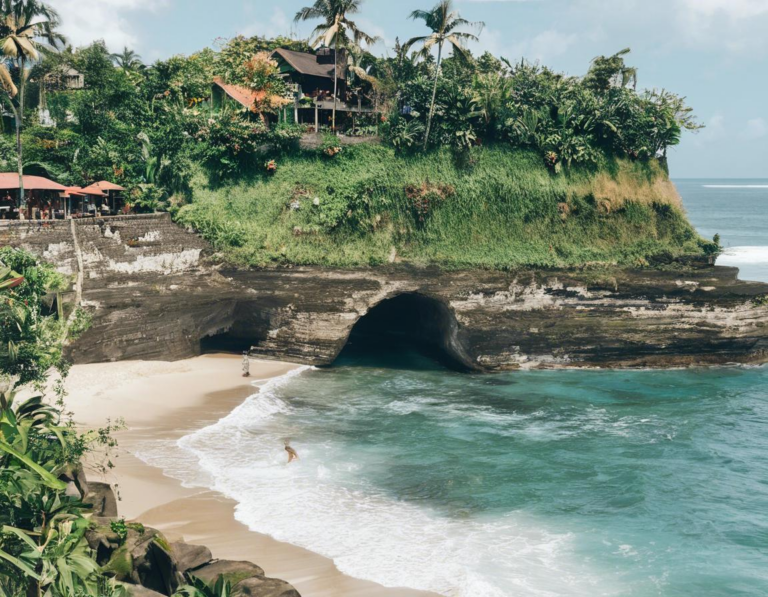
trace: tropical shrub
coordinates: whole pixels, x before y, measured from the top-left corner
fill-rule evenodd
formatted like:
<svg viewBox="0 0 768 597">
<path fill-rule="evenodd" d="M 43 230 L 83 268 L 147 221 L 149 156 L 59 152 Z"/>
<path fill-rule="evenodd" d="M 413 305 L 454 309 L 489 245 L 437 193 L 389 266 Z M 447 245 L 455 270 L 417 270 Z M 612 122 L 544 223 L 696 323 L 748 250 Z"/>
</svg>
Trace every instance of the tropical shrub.
<svg viewBox="0 0 768 597">
<path fill-rule="evenodd" d="M 61 384 L 55 386 L 59 400 L 57 406 L 49 405 L 40 394 L 21 400 L 16 390 L 27 384 L 43 386 L 50 368 L 55 366 L 63 376 L 68 371 L 62 356 L 63 345 L 70 339 L 71 326 L 66 325 L 60 298 L 55 309 L 48 301 L 51 289 L 61 287 L 61 277 L 29 253 L 4 247 L 0 253 L 0 311 L 0 344 L 7 348 L 0 359 L 0 595 L 28 595 L 58 597 L 88 596 L 99 597 L 119 595 L 117 587 L 102 576 L 84 536 L 90 524 L 84 515 L 90 507 L 81 501 L 79 491 L 72 494 L 63 478 L 76 478 L 83 454 L 98 446 L 108 451 L 116 446 L 111 436 L 114 426 L 83 434 L 78 433 L 73 422 L 62 418 L 63 392 Z"/>
</svg>

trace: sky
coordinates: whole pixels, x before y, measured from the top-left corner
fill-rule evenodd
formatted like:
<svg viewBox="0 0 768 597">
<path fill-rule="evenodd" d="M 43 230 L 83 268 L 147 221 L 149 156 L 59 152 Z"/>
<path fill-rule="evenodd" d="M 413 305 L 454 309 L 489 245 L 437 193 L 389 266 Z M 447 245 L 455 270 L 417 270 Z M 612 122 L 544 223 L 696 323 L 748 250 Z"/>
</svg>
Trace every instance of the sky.
<svg viewBox="0 0 768 597">
<path fill-rule="evenodd" d="M 470 45 L 475 54 L 487 50 L 514 61 L 524 57 L 570 75 L 583 75 L 596 55 L 609 55 L 629 46 L 633 50 L 627 62 L 639 68 L 639 87 L 666 89 L 685 96 L 706 128 L 697 134 L 686 134 L 681 145 L 670 153 L 671 175 L 676 178 L 768 178 L 768 0 L 454 0 L 461 17 L 485 23 L 478 42 Z M 47 0 L 62 16 L 62 30 L 75 47 L 102 38 L 114 52 L 128 46 L 149 62 L 176 54 L 188 54 L 236 35 L 289 35 L 307 39 L 313 27 L 310 23 L 293 24 L 293 15 L 311 0 Z M 430 9 L 434 0 L 364 0 L 355 21 L 365 31 L 383 38 L 373 51 L 386 56 L 398 36 L 402 40 L 425 33 L 423 23 L 407 19 L 412 9 Z"/>
</svg>

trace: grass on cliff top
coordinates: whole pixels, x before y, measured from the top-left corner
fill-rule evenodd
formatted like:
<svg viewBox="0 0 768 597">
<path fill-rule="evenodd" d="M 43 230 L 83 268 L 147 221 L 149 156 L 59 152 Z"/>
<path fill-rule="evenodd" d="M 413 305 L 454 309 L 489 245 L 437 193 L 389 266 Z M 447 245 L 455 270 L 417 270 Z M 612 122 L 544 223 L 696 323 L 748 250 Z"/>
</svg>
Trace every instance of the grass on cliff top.
<svg viewBox="0 0 768 597">
<path fill-rule="evenodd" d="M 251 179 L 214 187 L 201 175 L 197 177 L 192 202 L 181 209 L 176 219 L 200 231 L 230 262 L 240 265 L 315 264 L 344 267 L 382 264 L 393 260 L 421 265 L 437 264 L 447 268 L 481 267 L 499 269 L 523 267 L 568 267 L 590 265 L 644 266 L 659 256 L 701 255 L 705 244 L 686 219 L 676 190 L 658 163 L 609 162 L 594 171 L 574 169 L 567 174 L 552 175 L 537 154 L 498 147 L 478 148 L 473 166 L 459 169 L 446 149 L 424 155 L 398 156 L 388 147 L 373 145 L 346 147 L 333 158 L 311 151 L 279 158 L 275 175 L 267 176 L 260 160 Z"/>
</svg>

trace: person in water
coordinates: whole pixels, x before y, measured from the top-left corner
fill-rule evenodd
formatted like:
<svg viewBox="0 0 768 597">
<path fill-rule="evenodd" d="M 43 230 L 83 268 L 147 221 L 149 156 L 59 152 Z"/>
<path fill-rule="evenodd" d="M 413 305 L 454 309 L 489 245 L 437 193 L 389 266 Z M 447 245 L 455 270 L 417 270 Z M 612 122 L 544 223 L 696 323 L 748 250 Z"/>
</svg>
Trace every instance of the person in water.
<svg viewBox="0 0 768 597">
<path fill-rule="evenodd" d="M 287 441 L 286 440 L 284 447 L 285 450 L 288 454 L 288 463 L 290 463 L 295 460 L 299 459 L 297 452 L 291 447 Z"/>
</svg>

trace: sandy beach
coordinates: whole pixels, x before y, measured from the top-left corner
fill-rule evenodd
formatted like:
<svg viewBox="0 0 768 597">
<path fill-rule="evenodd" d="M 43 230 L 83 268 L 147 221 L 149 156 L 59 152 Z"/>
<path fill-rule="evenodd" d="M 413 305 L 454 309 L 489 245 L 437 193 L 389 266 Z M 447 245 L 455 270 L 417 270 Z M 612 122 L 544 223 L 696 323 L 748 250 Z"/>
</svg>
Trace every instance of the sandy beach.
<svg viewBox="0 0 768 597">
<path fill-rule="evenodd" d="M 251 360 L 251 378 L 241 377 L 241 358 L 231 355 L 206 355 L 175 363 L 138 361 L 73 366 L 67 381 L 67 408 L 73 412 L 78 424 L 90 428 L 104 426 L 107 420 L 123 419 L 127 428 L 116 434 L 119 446 L 115 469 L 105 480 L 117 486 L 120 498 L 119 508 L 121 515 L 161 530 L 172 540 L 179 539 L 208 546 L 216 558 L 252 561 L 263 567 L 267 575 L 290 581 L 304 597 L 423 597 L 435 594 L 400 588 L 389 588 L 342 574 L 330 559 L 301 548 L 252 531 L 235 519 L 235 502 L 214 491 L 184 488 L 179 481 L 164 475 L 160 469 L 148 465 L 134 455 L 146 441 L 174 440 L 214 422 L 227 414 L 257 390 L 259 382 L 284 374 L 297 366 L 293 364 Z"/>
</svg>

